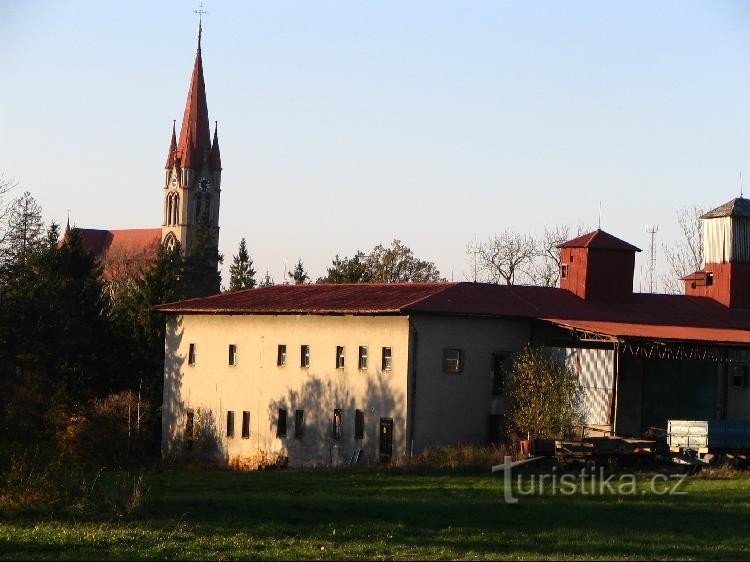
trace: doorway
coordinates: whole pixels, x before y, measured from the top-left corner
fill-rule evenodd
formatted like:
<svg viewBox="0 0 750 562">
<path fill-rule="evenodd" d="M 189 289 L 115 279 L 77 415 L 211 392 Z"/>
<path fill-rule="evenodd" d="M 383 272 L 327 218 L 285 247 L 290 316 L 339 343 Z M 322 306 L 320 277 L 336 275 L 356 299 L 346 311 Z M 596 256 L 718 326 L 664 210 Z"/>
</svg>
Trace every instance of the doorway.
<svg viewBox="0 0 750 562">
<path fill-rule="evenodd" d="M 388 463 L 391 461 L 393 453 L 393 418 L 380 418 L 380 425 L 379 429 L 380 441 L 379 449 L 380 455 L 380 463 Z"/>
</svg>

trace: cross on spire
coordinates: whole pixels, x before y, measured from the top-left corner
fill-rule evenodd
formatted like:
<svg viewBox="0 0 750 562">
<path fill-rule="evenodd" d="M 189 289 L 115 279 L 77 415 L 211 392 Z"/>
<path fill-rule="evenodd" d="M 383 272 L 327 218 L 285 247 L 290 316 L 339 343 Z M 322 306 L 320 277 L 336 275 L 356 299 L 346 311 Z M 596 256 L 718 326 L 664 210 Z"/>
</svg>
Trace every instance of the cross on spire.
<svg viewBox="0 0 750 562">
<path fill-rule="evenodd" d="M 203 9 L 204 7 L 202 1 L 198 9 L 193 11 L 195 14 L 199 15 L 199 19 L 198 42 L 198 49 L 200 50 L 201 45 L 202 27 L 202 15 L 208 15 L 208 12 Z"/>
</svg>

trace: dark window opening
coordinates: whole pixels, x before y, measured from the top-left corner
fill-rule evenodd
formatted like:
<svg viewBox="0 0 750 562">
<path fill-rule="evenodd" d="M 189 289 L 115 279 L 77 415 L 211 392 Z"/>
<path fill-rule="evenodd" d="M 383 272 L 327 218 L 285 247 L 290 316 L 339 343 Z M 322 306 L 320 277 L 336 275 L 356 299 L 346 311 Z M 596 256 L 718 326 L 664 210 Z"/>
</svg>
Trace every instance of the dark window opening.
<svg viewBox="0 0 750 562">
<path fill-rule="evenodd" d="M 714 277 L 713 272 L 706 272 L 705 275 L 705 285 L 708 286 L 712 286 L 713 284 Z"/>
<path fill-rule="evenodd" d="M 294 437 L 300 440 L 303 436 L 304 430 L 304 410 L 299 409 L 295 411 L 295 420 Z"/>
<path fill-rule="evenodd" d="M 565 279 L 566 278 L 568 277 L 568 265 L 566 264 L 562 264 L 561 267 L 561 273 L 560 271 L 561 278 Z"/>
<path fill-rule="evenodd" d="M 342 346 L 337 346 L 336 349 L 336 368 L 341 369 L 345 368 L 344 367 L 345 360 L 344 353 L 344 347 Z"/>
<path fill-rule="evenodd" d="M 277 437 L 287 437 L 287 413 L 286 409 L 279 409 L 278 412 L 277 433 Z"/>
<path fill-rule="evenodd" d="M 749 368 L 748 365 L 731 365 L 731 374 L 732 386 L 735 388 L 748 388 L 748 372 Z"/>
<path fill-rule="evenodd" d="M 443 354 L 443 369 L 445 373 L 456 374 L 461 373 L 463 369 L 463 352 L 459 349 L 444 349 Z"/>
<path fill-rule="evenodd" d="M 355 426 L 354 431 L 355 435 L 355 439 L 360 440 L 364 438 L 364 411 L 357 409 L 355 412 Z"/>
<path fill-rule="evenodd" d="M 390 347 L 382 347 L 382 371 L 390 371 L 392 368 L 392 352 Z"/>
<path fill-rule="evenodd" d="M 334 409 L 333 418 L 332 436 L 334 440 L 340 440 L 342 436 L 342 414 L 341 409 Z"/>
<path fill-rule="evenodd" d="M 368 366 L 368 348 L 365 346 L 359 346 L 359 370 L 366 370 Z"/>
<path fill-rule="evenodd" d="M 243 411 L 242 428 L 242 439 L 249 439 L 250 435 L 250 411 Z"/>
<path fill-rule="evenodd" d="M 501 354 L 492 354 L 492 393 L 495 397 L 503 394 L 505 374 L 504 370 L 505 366 L 505 356 Z"/>
<path fill-rule="evenodd" d="M 195 346 L 194 342 L 189 344 L 188 363 L 190 365 L 194 365 L 196 361 L 196 355 Z"/>
<path fill-rule="evenodd" d="M 186 413 L 185 438 L 185 444 L 188 449 L 192 448 L 194 437 L 194 411 L 190 408 Z"/>
<path fill-rule="evenodd" d="M 226 438 L 234 438 L 234 411 L 227 411 L 226 430 Z"/>
<path fill-rule="evenodd" d="M 229 344 L 228 355 L 228 364 L 231 365 L 236 365 L 237 363 L 237 346 L 233 344 Z"/>
<path fill-rule="evenodd" d="M 286 344 L 279 344 L 277 352 L 277 366 L 285 366 L 286 362 Z"/>
<path fill-rule="evenodd" d="M 305 368 L 309 367 L 310 363 L 310 350 L 309 345 L 301 345 L 301 352 L 300 363 L 301 367 Z"/>
</svg>

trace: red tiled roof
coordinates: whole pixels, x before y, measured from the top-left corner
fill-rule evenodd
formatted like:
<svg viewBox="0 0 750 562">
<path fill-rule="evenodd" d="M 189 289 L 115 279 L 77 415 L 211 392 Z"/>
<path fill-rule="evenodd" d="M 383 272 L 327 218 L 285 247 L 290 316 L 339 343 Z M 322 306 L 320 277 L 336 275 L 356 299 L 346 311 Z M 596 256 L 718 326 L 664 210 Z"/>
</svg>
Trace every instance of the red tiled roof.
<svg viewBox="0 0 750 562">
<path fill-rule="evenodd" d="M 364 284 L 331 284 L 277 285 L 255 289 L 249 289 L 223 293 L 207 297 L 196 298 L 158 306 L 158 310 L 181 312 L 220 312 L 257 314 L 268 313 L 317 313 L 378 314 L 399 313 L 410 304 L 440 292 L 454 283 L 444 283 Z"/>
<path fill-rule="evenodd" d="M 180 313 L 291 314 L 393 314 L 424 313 L 465 316 L 531 318 L 566 326 L 577 326 L 614 336 L 645 337 L 680 340 L 750 343 L 750 311 L 732 310 L 709 298 L 677 295 L 636 294 L 626 303 L 606 303 L 587 301 L 566 290 L 531 286 L 511 286 L 476 283 L 405 283 L 401 284 L 282 285 L 238 291 L 162 305 L 154 308 L 165 312 Z"/>
<path fill-rule="evenodd" d="M 108 230 L 76 228 L 81 237 L 84 248 L 97 256 L 101 257 L 114 250 L 120 250 L 132 252 L 142 252 L 146 255 L 151 256 L 155 255 L 161 240 L 161 228 L 142 229 Z"/>
<path fill-rule="evenodd" d="M 639 248 L 604 231 L 598 230 L 585 234 L 574 239 L 563 243 L 557 246 L 559 248 L 588 248 L 609 250 L 641 252 Z"/>
</svg>

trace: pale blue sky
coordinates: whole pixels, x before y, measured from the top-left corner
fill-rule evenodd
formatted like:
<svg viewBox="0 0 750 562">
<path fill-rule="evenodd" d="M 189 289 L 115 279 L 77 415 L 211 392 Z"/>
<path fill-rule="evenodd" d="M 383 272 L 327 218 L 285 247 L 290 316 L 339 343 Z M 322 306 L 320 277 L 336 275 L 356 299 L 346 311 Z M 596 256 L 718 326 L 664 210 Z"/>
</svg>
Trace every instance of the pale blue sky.
<svg viewBox="0 0 750 562">
<path fill-rule="evenodd" d="M 284 260 L 292 264 L 300 255 L 314 278 L 323 273 L 335 253 L 346 255 L 398 237 L 436 264 L 447 278 L 463 279 L 471 271 L 465 252 L 467 242 L 507 228 L 540 233 L 546 223 L 596 224 L 599 200 L 603 205 L 603 228 L 646 249 L 645 223 L 660 224 L 659 241 L 675 237 L 675 209 L 689 205 L 717 206 L 736 195 L 738 171 L 750 178 L 750 3 L 729 1 L 615 2 L 384 1 L 236 2 L 205 0 L 204 63 L 210 118 L 218 121 L 224 171 L 221 217 L 221 249 L 229 262 L 242 235 L 246 237 L 257 268 L 281 280 Z M 181 118 L 196 46 L 196 2 L 1 1 L 0 30 L 4 48 L 0 111 L 0 169 L 37 197 L 48 219 L 64 222 L 67 208 L 78 226 L 118 228 L 159 226 L 162 216 L 162 179 L 172 120 Z"/>
</svg>

